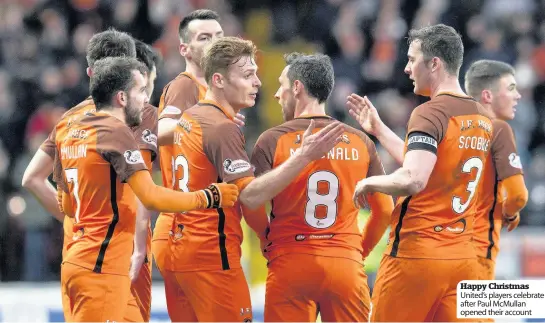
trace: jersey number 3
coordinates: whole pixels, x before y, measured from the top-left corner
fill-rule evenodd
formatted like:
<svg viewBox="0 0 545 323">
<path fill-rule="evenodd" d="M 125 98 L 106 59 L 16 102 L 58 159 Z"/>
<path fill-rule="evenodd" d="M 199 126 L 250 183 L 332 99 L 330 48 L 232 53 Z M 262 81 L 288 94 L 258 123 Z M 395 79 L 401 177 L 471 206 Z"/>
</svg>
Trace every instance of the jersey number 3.
<svg viewBox="0 0 545 323">
<path fill-rule="evenodd" d="M 462 173 L 471 173 L 472 169 L 476 168 L 477 170 L 476 176 L 475 180 L 469 182 L 466 189 L 470 193 L 468 198 L 466 202 L 462 204 L 462 200 L 459 196 L 454 196 L 452 200 L 452 208 L 457 214 L 461 214 L 466 211 L 470 204 L 470 203 L 474 196 L 482 173 L 483 168 L 483 164 L 482 160 L 477 157 L 472 157 L 465 162 L 462 167 Z"/>
<path fill-rule="evenodd" d="M 307 224 L 313 228 L 324 229 L 331 227 L 336 222 L 337 212 L 337 200 L 339 192 L 339 180 L 334 173 L 327 171 L 320 171 L 313 173 L 308 179 L 307 188 L 307 198 L 308 198 L 305 210 L 305 219 Z M 317 206 L 323 206 L 327 209 L 325 217 L 317 218 L 316 213 Z M 320 194 L 318 191 L 318 185 L 321 181 L 328 185 L 328 190 L 327 194 Z"/>
</svg>

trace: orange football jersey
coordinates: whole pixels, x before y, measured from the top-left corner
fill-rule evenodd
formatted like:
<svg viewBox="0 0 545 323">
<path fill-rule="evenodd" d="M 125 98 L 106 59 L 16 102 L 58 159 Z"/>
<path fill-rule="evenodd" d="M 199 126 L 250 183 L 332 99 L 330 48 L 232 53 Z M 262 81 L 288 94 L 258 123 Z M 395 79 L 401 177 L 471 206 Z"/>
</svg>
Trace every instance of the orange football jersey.
<svg viewBox="0 0 545 323">
<path fill-rule="evenodd" d="M 357 218 L 359 211 L 354 205 L 352 198 L 358 181 L 368 176 L 383 175 L 384 171 L 373 142 L 362 132 L 349 127 L 342 137 L 342 141 L 320 160 L 311 163 L 280 193 L 272 201 L 272 210 L 270 214 L 270 230 L 267 237 L 270 242 L 265 250 L 270 260 L 284 254 L 299 253 L 348 258 L 362 263 L 362 233 L 358 226 Z M 266 172 L 282 164 L 300 147 L 303 134 L 313 118 L 316 122 L 315 132 L 331 123 L 335 120 L 327 116 L 309 116 L 298 118 L 268 130 L 261 135 L 255 146 L 251 160 L 257 176 Z"/>
<path fill-rule="evenodd" d="M 200 101 L 197 105 L 184 112 L 174 133 L 174 189 L 189 192 L 200 190 L 215 182 L 232 182 L 243 177 L 253 177 L 253 170 L 245 150 L 245 141 L 241 130 L 216 102 L 209 101 Z M 172 230 L 173 234 L 171 241 L 172 263 L 167 265 L 167 270 L 175 271 L 226 270 L 232 268 L 240 268 L 241 246 L 243 236 L 240 222 L 242 217 L 240 206 L 237 202 L 234 207 L 193 211 L 177 214 Z"/>
<path fill-rule="evenodd" d="M 477 248 L 477 256 L 495 260 L 499 250 L 499 239 L 503 221 L 502 206 L 504 199 L 501 193 L 499 182 L 513 175 L 523 174 L 521 162 L 517 152 L 514 135 L 511 128 L 507 122 L 495 118 L 492 122 L 494 131 L 491 147 L 491 151 L 486 161 L 479 189 L 479 196 L 475 220 L 475 228 L 474 241 Z"/>
<path fill-rule="evenodd" d="M 55 135 L 65 136 L 73 124 L 87 114 L 94 113 L 96 108 L 91 97 L 88 97 L 87 99 L 67 111 L 61 118 L 55 128 L 41 146 L 40 149 L 47 153 L 54 160 L 56 150 L 55 139 Z M 142 123 L 138 126 L 131 128 L 134 136 L 139 146 L 140 150 L 148 150 L 152 152 L 152 162 L 157 155 L 157 109 L 149 104 L 145 104 L 142 114 Z M 64 236 L 62 253 L 64 259 L 64 254 L 66 250 L 67 244 L 71 241 L 73 236 L 76 232 L 73 231 L 73 218 L 65 217 L 63 223 Z M 148 233 L 147 243 L 148 255 L 151 250 L 151 227 Z M 131 200 L 135 199 L 129 194 L 124 195 Z"/>
<path fill-rule="evenodd" d="M 57 126 L 60 131 L 55 135 L 56 151 L 54 169 L 54 178 L 63 190 L 70 194 L 74 217 L 73 238 L 68 242 L 63 262 L 71 263 L 101 273 L 128 275 L 132 251 L 135 226 L 136 202 L 134 194 L 124 182 L 136 171 L 147 169 L 132 132 L 123 122 L 103 112 L 88 113 L 62 130 L 62 123 Z"/>
<path fill-rule="evenodd" d="M 193 75 L 187 72 L 183 72 L 165 86 L 161 96 L 158 110 L 159 120 L 166 118 L 179 119 L 184 111 L 195 105 L 200 100 L 204 98 L 207 88 L 196 80 Z M 174 188 L 174 184 L 175 180 L 173 171 L 175 154 L 173 153 L 174 145 L 163 145 L 159 147 L 161 175 L 162 173 L 163 186 L 169 188 Z M 156 223 L 154 231 L 154 239 L 161 239 L 165 240 L 169 238 L 169 233 L 172 225 L 172 221 L 175 214 L 171 213 L 161 213 Z"/>
<path fill-rule="evenodd" d="M 420 193 L 398 199 L 392 216 L 391 229 L 386 254 L 397 257 L 444 259 L 462 259 L 475 257 L 475 250 L 472 240 L 476 201 L 479 197 L 477 190 L 479 182 L 482 178 L 487 155 L 490 150 L 490 144 L 492 137 L 492 125 L 491 120 L 484 108 L 472 98 L 445 93 L 441 93 L 429 101 L 417 107 L 413 112 L 408 123 L 406 150 L 419 149 L 434 151 L 437 156 L 437 161 L 426 186 Z"/>
</svg>

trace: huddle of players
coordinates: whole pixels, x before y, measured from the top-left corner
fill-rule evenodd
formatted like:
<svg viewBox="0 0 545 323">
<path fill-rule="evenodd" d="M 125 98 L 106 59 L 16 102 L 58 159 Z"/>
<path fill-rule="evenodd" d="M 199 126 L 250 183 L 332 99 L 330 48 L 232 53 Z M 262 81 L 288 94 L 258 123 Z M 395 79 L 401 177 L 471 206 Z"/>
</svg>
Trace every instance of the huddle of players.
<svg viewBox="0 0 545 323">
<path fill-rule="evenodd" d="M 335 74 L 327 55 L 287 54 L 276 95 L 286 122 L 261 134 L 250 157 L 245 153 L 240 110 L 254 106 L 260 83 L 254 58 L 256 49 L 252 42 L 224 35 L 215 12 L 197 9 L 180 22 L 181 51 L 187 69 L 164 88 L 158 111 L 147 103 L 155 72 L 153 50 L 126 34 L 111 30 L 96 34 L 88 45 L 88 55 L 91 97 L 66 113 L 29 165 L 23 183 L 60 219 L 64 218 L 65 237 L 61 278 L 64 314 L 69 321 L 149 321 L 151 298 L 151 251 L 163 277 L 169 315 L 173 321 L 252 321 L 252 309 L 248 286 L 240 265 L 242 234 L 240 223 L 242 216 L 260 238 L 268 266 L 265 308 L 265 321 L 315 321 L 319 312 L 324 321 L 368 321 L 371 301 L 362 262 L 391 224 L 391 232 L 387 250 L 382 260 L 373 295 L 372 321 L 456 321 L 456 284 L 463 279 L 493 279 L 501 224 L 506 221 L 510 231 L 518 225 L 518 211 L 525 206 L 527 195 L 511 129 L 504 120 L 512 119 L 518 95 L 511 66 L 497 61 L 476 61 L 466 75 L 466 88 L 472 97 L 466 96 L 457 81 L 464 51 L 460 36 L 450 26 L 438 25 L 410 31 L 406 72 L 414 82 L 415 93 L 432 99 L 413 110 L 404 142 L 383 124 L 369 99 L 353 94 L 346 100 L 349 111 L 367 133 L 373 134 L 402 167 L 386 176 L 372 140 L 363 132 L 341 124 L 325 114 L 325 103 L 333 88 Z M 149 173 L 158 149 L 164 188 L 154 185 Z M 369 205 L 372 215 L 361 233 L 356 222 L 359 207 Z M 161 211 L 151 239 L 148 208 Z M 53 169 L 59 196 L 43 181 Z M 272 206 L 269 220 L 263 205 L 270 201 Z M 394 207 L 392 196 L 400 197 Z"/>
</svg>

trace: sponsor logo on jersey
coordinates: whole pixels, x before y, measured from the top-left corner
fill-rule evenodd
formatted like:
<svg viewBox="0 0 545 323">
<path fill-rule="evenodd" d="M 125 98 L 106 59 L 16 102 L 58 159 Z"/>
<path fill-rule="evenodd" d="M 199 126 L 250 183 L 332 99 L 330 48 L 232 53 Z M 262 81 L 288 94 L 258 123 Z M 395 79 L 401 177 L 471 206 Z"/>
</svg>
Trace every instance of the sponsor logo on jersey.
<svg viewBox="0 0 545 323">
<path fill-rule="evenodd" d="M 235 160 L 227 159 L 223 161 L 223 166 L 226 173 L 233 174 L 242 173 L 247 171 L 251 169 L 252 165 L 248 162 L 243 160 Z"/>
<path fill-rule="evenodd" d="M 142 140 L 146 143 L 151 145 L 155 147 L 157 147 L 157 136 L 150 131 L 152 130 L 146 129 L 142 132 Z"/>
<path fill-rule="evenodd" d="M 460 234 L 460 233 L 464 232 L 466 227 L 466 223 L 465 219 L 461 219 L 461 220 L 449 225 L 445 228 L 445 231 L 452 233 Z"/>
<path fill-rule="evenodd" d="M 295 240 L 298 241 L 302 241 L 306 239 L 306 236 L 303 234 L 298 234 L 295 236 Z"/>
<path fill-rule="evenodd" d="M 522 169 L 522 164 L 519 156 L 515 153 L 511 153 L 508 157 L 509 163 L 511 166 L 515 168 Z"/>
<path fill-rule="evenodd" d="M 129 164 L 133 164 L 144 163 L 144 161 L 140 151 L 136 150 L 132 151 L 130 150 L 128 150 L 124 152 L 125 161 Z"/>
</svg>

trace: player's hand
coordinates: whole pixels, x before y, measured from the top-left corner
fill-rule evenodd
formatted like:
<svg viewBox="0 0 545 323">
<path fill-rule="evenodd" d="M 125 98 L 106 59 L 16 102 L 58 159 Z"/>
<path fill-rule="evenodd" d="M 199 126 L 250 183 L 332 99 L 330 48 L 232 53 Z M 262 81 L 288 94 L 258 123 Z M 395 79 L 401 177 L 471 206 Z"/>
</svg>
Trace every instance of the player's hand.
<svg viewBox="0 0 545 323">
<path fill-rule="evenodd" d="M 361 209 L 368 207 L 368 205 L 366 197 L 369 192 L 369 188 L 367 185 L 367 179 L 365 178 L 363 179 L 357 183 L 353 197 L 353 202 L 356 208 Z"/>
<path fill-rule="evenodd" d="M 244 126 L 245 124 L 245 116 L 239 113 L 237 113 L 233 119 L 233 120 L 237 125 L 239 128 Z"/>
<path fill-rule="evenodd" d="M 384 125 L 378 114 L 377 110 L 368 98 L 367 96 L 362 97 L 356 94 L 352 94 L 347 97 L 347 106 L 349 114 L 358 122 L 365 132 L 375 136 L 380 133 L 380 128 Z"/>
<path fill-rule="evenodd" d="M 132 284 L 133 283 L 137 280 L 140 270 L 142 266 L 145 261 L 145 257 L 146 257 L 145 253 L 137 252 L 135 251 L 131 257 L 131 261 L 129 273 L 129 276 Z"/>
<path fill-rule="evenodd" d="M 345 130 L 343 124 L 339 122 L 333 122 L 314 134 L 312 132 L 314 129 L 316 123 L 312 119 L 309 126 L 303 134 L 302 144 L 300 148 L 300 154 L 306 157 L 309 161 L 316 160 L 321 158 L 341 141 L 341 136 Z"/>
<path fill-rule="evenodd" d="M 215 183 L 210 185 L 205 189 L 203 190 L 207 198 L 208 202 L 207 208 L 211 208 L 232 207 L 236 202 L 238 198 L 239 194 L 238 188 L 235 184 L 221 183 Z"/>
<path fill-rule="evenodd" d="M 515 215 L 511 216 L 504 214 L 503 219 L 503 227 L 507 227 L 508 232 L 510 232 L 516 228 L 517 228 L 520 222 L 520 215 L 518 211 Z"/>
</svg>

